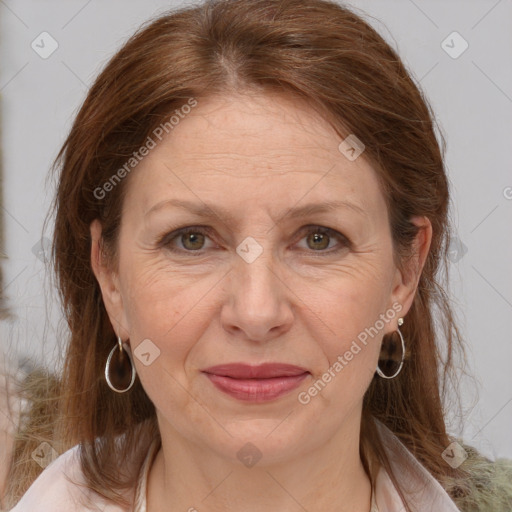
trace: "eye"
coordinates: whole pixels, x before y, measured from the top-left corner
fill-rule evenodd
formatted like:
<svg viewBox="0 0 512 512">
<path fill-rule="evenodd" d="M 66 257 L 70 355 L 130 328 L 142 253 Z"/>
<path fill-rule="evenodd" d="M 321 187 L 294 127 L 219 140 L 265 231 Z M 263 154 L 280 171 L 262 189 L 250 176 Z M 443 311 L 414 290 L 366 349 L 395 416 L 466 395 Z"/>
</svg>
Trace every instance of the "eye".
<svg viewBox="0 0 512 512">
<path fill-rule="evenodd" d="M 205 246 L 206 240 L 210 238 L 208 235 L 210 231 L 209 227 L 198 226 L 188 226 L 174 231 L 166 235 L 160 240 L 159 245 L 166 247 L 170 251 L 178 253 L 197 253 L 198 256 L 202 254 L 203 250 L 206 250 Z M 334 253 L 350 247 L 350 241 L 342 234 L 330 228 L 318 226 L 306 226 L 301 230 L 302 236 L 299 241 L 306 240 L 306 251 L 321 253 L 318 255 L 325 255 Z M 331 241 L 338 239 L 338 247 L 331 247 Z"/>
<path fill-rule="evenodd" d="M 172 251 L 177 251 L 194 252 L 201 251 L 204 247 L 205 241 L 208 237 L 207 235 L 208 231 L 206 228 L 199 226 L 191 226 L 176 230 L 163 238 L 161 242 L 162 244 Z M 177 249 L 174 245 L 175 243 L 182 244 Z"/>
<path fill-rule="evenodd" d="M 301 238 L 301 240 L 305 239 L 307 248 L 311 249 L 315 252 L 326 253 L 330 254 L 334 252 L 337 252 L 351 245 L 350 244 L 349 240 L 342 234 L 332 229 L 319 226 L 307 226 L 305 229 L 306 233 L 305 237 Z M 339 243 L 337 248 L 336 245 L 333 250 L 327 250 L 332 242 L 337 239 Z"/>
<path fill-rule="evenodd" d="M 204 244 L 205 238 L 205 234 L 198 232 L 188 232 L 181 235 L 180 241 L 186 249 L 195 250 L 200 250 Z"/>
<path fill-rule="evenodd" d="M 320 230 L 316 230 L 308 234 L 306 238 L 308 244 L 311 243 L 314 250 L 320 250 L 328 248 L 330 240 L 330 238 L 328 234 L 318 231 Z"/>
</svg>

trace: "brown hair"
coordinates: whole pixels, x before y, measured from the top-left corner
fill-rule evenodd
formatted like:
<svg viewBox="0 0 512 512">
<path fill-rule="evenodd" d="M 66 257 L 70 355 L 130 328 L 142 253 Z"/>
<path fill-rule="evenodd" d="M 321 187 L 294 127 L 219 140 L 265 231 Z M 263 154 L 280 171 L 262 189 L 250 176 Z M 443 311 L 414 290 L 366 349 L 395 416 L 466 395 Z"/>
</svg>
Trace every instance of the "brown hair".
<svg viewBox="0 0 512 512">
<path fill-rule="evenodd" d="M 441 149 L 436 136 L 435 118 L 428 103 L 396 53 L 370 25 L 351 10 L 326 0 L 220 0 L 178 10 L 147 23 L 116 53 L 93 84 L 55 164 L 60 171 L 55 207 L 54 261 L 59 288 L 71 334 L 61 386 L 59 443 L 62 449 L 80 443 L 81 463 L 91 489 L 121 503 L 121 489 L 135 486 L 136 473 L 120 475 L 116 470 L 123 460 L 145 452 L 152 438 L 159 435 L 154 408 L 138 381 L 131 391 L 121 396 L 108 390 L 103 376 L 105 361 L 116 340 L 90 261 L 91 240 L 89 226 L 97 218 L 103 226 L 103 249 L 114 267 L 116 263 L 116 244 L 127 177 L 100 199 L 94 192 L 112 177 L 142 145 L 155 128 L 191 98 L 233 94 L 242 91 L 279 92 L 304 100 L 326 118 L 343 138 L 352 132 L 366 145 L 364 156 L 372 163 L 380 179 L 387 202 L 397 264 L 404 265 L 417 230 L 410 220 L 413 215 L 429 217 L 433 228 L 432 243 L 412 307 L 402 330 L 407 346 L 407 359 L 399 376 L 392 380 L 374 378 L 364 398 L 360 455 L 374 483 L 376 466 L 368 462 L 373 458 L 383 465 L 397 485 L 373 418 L 377 418 L 393 431 L 438 481 L 464 473 L 449 466 L 440 455 L 451 442 L 446 430 L 443 403 L 456 349 L 463 349 L 446 294 L 438 281 L 445 281 L 447 264 L 449 191 L 444 165 L 444 138 Z M 434 313 L 443 329 L 436 332 Z M 120 445 L 114 438 L 123 433 Z"/>
</svg>

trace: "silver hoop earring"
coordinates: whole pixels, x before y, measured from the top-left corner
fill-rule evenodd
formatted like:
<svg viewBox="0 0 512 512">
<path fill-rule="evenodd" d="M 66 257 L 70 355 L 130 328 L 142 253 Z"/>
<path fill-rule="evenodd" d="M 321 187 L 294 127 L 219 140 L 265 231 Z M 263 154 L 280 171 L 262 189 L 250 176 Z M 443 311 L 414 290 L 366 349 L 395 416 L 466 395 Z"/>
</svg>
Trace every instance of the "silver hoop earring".
<svg viewBox="0 0 512 512">
<path fill-rule="evenodd" d="M 123 343 L 120 337 L 118 335 L 118 341 L 109 354 L 105 368 L 105 376 L 108 386 L 114 391 L 118 393 L 124 393 L 131 389 L 135 381 L 136 373 L 135 365 L 133 363 L 128 345 Z M 114 355 L 117 349 L 119 349 L 118 354 Z"/>
<path fill-rule="evenodd" d="M 393 342 L 391 342 L 391 346 L 381 347 L 381 353 L 386 350 L 388 358 L 379 359 L 379 363 L 377 366 L 376 370 L 378 374 L 381 378 L 388 379 L 392 379 L 396 377 L 400 372 L 403 366 L 404 361 L 405 357 L 405 342 L 402 334 L 400 331 L 399 326 L 403 325 L 403 318 L 398 318 L 398 326 L 396 332 L 400 338 L 401 346 L 401 358 L 399 363 L 393 356 L 396 351 L 396 344 Z M 390 375 L 385 374 L 380 367 L 381 360 L 387 368 L 387 370 L 391 370 L 398 365 L 398 368 Z"/>
</svg>

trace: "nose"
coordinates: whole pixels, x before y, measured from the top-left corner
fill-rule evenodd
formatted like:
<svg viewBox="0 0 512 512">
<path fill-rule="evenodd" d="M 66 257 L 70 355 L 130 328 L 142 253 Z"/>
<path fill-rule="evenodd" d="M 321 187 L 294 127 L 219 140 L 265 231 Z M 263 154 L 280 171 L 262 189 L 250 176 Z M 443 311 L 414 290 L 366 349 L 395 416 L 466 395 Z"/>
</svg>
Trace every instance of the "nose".
<svg viewBox="0 0 512 512">
<path fill-rule="evenodd" d="M 226 276 L 226 299 L 221 311 L 221 321 L 223 328 L 233 336 L 260 343 L 273 340 L 287 332 L 293 324 L 293 310 L 290 300 L 293 294 L 284 282 L 284 278 L 279 271 L 277 263 L 273 261 L 270 251 L 264 251 L 261 255 L 250 263 L 237 256 L 232 269 Z"/>
</svg>

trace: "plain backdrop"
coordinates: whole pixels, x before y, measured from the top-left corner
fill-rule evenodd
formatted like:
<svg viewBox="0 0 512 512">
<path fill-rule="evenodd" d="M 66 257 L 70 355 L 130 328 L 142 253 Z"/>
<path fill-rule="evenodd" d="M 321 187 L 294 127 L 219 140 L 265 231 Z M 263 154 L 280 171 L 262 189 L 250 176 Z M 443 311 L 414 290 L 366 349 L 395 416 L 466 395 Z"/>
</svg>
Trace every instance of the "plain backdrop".
<svg viewBox="0 0 512 512">
<path fill-rule="evenodd" d="M 477 379 L 460 378 L 465 415 L 461 423 L 454 410 L 450 423 L 453 433 L 491 457 L 512 457 L 512 236 L 512 156 L 512 0 L 355 0 L 349 4 L 369 21 L 397 51 L 429 99 L 447 142 L 447 168 L 452 186 L 453 216 L 458 239 L 451 253 L 453 282 L 450 293 L 468 349 L 469 370 Z M 174 1 L 122 0 L 0 0 L 0 85 L 2 120 L 3 205 L 1 211 L 4 232 L 2 251 L 2 293 L 12 315 L 1 323 L 2 347 L 14 364 L 28 362 L 52 365 L 61 348 L 55 341 L 66 336 L 55 293 L 49 282 L 44 263 L 51 226 L 43 233 L 43 222 L 53 194 L 53 182 L 47 182 L 48 171 L 68 131 L 73 118 L 95 76 L 110 57 L 143 21 L 182 3 Z M 57 48 L 49 57 L 43 54 L 53 49 Z"/>
</svg>

